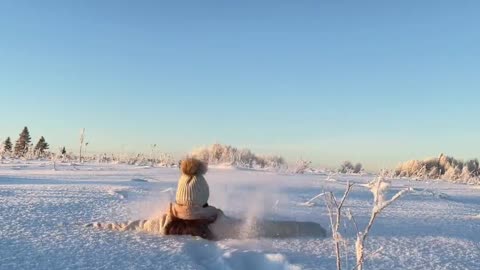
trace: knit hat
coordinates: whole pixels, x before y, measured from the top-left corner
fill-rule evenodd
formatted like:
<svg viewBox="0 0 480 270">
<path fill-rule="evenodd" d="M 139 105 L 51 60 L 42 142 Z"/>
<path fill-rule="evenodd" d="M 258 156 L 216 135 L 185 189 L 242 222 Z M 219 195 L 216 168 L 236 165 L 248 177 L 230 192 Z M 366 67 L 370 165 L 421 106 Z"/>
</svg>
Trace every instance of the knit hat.
<svg viewBox="0 0 480 270">
<path fill-rule="evenodd" d="M 179 180 L 176 195 L 176 203 L 181 205 L 194 206 L 199 206 L 201 207 L 208 203 L 209 195 L 209 187 L 207 182 L 203 175 L 207 172 L 207 164 L 197 159 L 192 158 L 188 158 L 183 160 L 181 164 L 181 170 L 182 174 Z"/>
</svg>

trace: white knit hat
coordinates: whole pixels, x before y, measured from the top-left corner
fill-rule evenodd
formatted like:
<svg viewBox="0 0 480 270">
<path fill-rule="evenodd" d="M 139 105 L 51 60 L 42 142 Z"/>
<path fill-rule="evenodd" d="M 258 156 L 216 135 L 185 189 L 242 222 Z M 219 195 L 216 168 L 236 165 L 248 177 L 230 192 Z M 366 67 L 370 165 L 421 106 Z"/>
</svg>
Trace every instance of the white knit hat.
<svg viewBox="0 0 480 270">
<path fill-rule="evenodd" d="M 182 161 L 181 166 L 181 170 L 182 174 L 179 180 L 176 195 L 176 203 L 182 205 L 195 206 L 199 206 L 201 207 L 208 203 L 209 195 L 209 187 L 207 182 L 203 175 L 207 170 L 207 165 L 201 161 L 193 158 L 189 158 Z"/>
</svg>

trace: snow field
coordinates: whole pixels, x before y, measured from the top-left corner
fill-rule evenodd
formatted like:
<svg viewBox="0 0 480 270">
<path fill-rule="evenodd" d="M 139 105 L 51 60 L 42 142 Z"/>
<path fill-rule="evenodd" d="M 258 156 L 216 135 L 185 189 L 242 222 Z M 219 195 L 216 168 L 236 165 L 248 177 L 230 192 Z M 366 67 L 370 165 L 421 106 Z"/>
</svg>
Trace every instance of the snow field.
<svg viewBox="0 0 480 270">
<path fill-rule="evenodd" d="M 82 225 L 91 222 L 120 221 L 151 217 L 161 212 L 173 197 L 178 176 L 177 169 L 110 165 L 86 164 L 78 165 L 60 164 L 55 172 L 50 163 L 33 162 L 0 164 L 0 269 L 240 269 L 333 269 L 335 265 L 332 240 L 316 238 L 228 240 L 213 242 L 187 237 L 158 236 L 135 232 L 114 232 L 87 228 Z M 394 180 L 388 196 L 407 186 L 412 186 L 416 192 L 400 199 L 385 210 L 376 222 L 366 243 L 367 253 L 383 247 L 382 251 L 367 260 L 365 269 L 478 269 L 480 257 L 480 190 L 477 186 L 462 185 L 432 181 L 428 183 L 404 180 Z M 211 188 L 210 203 L 223 209 L 228 215 L 318 222 L 328 229 L 329 223 L 326 209 L 321 197 L 308 206 L 301 204 L 324 191 L 332 191 L 338 196 L 342 195 L 347 180 L 362 184 L 370 181 L 373 177 L 349 176 L 336 176 L 329 180 L 326 175 L 289 175 L 245 170 L 223 169 L 211 169 L 206 176 Z M 371 207 L 372 195 L 366 188 L 356 184 L 345 206 L 352 211 L 361 227 L 367 222 Z M 346 219 L 341 232 L 349 241 L 348 270 L 354 266 L 353 228 Z"/>
</svg>

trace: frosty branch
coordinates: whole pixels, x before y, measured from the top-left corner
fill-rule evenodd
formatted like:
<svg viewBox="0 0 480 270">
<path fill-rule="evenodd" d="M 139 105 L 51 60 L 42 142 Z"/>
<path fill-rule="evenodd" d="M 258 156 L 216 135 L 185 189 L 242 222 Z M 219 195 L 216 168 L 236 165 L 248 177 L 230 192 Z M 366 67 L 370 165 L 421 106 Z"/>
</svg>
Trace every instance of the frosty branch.
<svg viewBox="0 0 480 270">
<path fill-rule="evenodd" d="M 385 200 L 385 194 L 391 184 L 381 175 L 367 185 L 373 195 L 374 204 L 373 205 L 368 223 L 363 230 L 360 230 L 358 224 L 351 211 L 348 209 L 345 215 L 352 223 L 356 231 L 355 250 L 356 264 L 353 269 L 362 270 L 365 260 L 368 256 L 365 255 L 364 244 L 376 219 L 380 213 L 394 202 L 412 190 L 409 187 L 398 192 L 388 200 Z M 332 192 L 328 192 L 325 197 L 325 200 L 331 225 L 332 233 L 332 237 L 334 244 L 336 259 L 336 264 L 337 270 L 341 270 L 342 268 L 341 243 L 346 243 L 346 239 L 343 239 L 339 231 L 341 222 L 342 213 L 342 209 L 346 200 L 354 184 L 348 183 L 342 198 L 339 203 Z M 381 248 L 373 253 L 380 253 Z"/>
</svg>

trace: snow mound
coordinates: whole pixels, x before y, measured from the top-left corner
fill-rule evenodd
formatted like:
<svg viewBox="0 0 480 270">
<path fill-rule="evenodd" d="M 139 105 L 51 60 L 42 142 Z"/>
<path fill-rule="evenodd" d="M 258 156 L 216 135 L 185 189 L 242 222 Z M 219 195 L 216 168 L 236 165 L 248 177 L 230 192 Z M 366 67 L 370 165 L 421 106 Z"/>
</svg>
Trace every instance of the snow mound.
<svg viewBox="0 0 480 270">
<path fill-rule="evenodd" d="M 128 198 L 128 194 L 126 189 L 110 189 L 107 191 L 109 195 L 117 197 L 123 200 L 124 199 Z"/>
<path fill-rule="evenodd" d="M 439 199 L 449 200 L 451 199 L 450 196 L 444 193 L 440 192 L 430 189 L 426 189 L 412 188 L 413 194 L 418 195 L 428 196 L 432 196 Z"/>
<path fill-rule="evenodd" d="M 201 241 L 193 241 L 184 246 L 184 253 L 188 254 L 198 265 L 206 269 L 216 269 L 235 270 L 246 269 L 269 270 L 298 270 L 302 267 L 289 263 L 284 255 L 277 253 L 264 253 L 260 251 L 252 250 L 245 250 L 233 249 L 225 251 L 223 246 L 216 243 L 206 243 L 200 240 Z"/>
<path fill-rule="evenodd" d="M 247 269 L 270 270 L 298 270 L 302 268 L 300 267 L 289 263 L 285 256 L 281 254 L 275 253 L 270 254 L 270 253 L 265 254 L 260 252 L 254 251 L 235 251 L 231 252 L 227 252 L 223 255 L 223 259 L 229 267 L 229 269 Z"/>
</svg>

